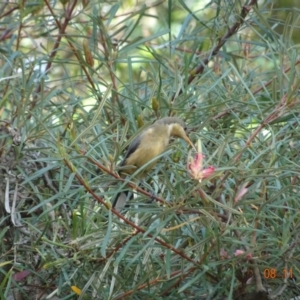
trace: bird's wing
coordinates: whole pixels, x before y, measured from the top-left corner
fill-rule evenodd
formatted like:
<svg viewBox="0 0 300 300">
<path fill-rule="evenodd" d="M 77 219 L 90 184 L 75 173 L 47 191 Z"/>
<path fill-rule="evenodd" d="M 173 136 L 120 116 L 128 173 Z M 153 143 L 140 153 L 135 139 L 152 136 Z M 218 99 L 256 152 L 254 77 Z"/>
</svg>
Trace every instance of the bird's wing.
<svg viewBox="0 0 300 300">
<path fill-rule="evenodd" d="M 126 160 L 131 154 L 135 152 L 135 151 L 138 147 L 140 144 L 141 139 L 141 135 L 138 136 L 133 140 L 129 146 L 127 151 L 122 162 L 121 162 L 120 166 L 123 166 Z"/>
</svg>

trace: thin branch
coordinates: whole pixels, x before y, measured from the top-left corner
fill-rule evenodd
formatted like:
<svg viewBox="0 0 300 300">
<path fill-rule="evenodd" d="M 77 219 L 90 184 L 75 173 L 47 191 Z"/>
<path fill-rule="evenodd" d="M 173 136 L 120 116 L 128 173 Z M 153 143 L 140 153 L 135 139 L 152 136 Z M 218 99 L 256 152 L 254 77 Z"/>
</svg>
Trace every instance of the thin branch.
<svg viewBox="0 0 300 300">
<path fill-rule="evenodd" d="M 199 75 L 204 71 L 205 66 L 207 66 L 209 62 L 213 57 L 217 55 L 219 51 L 226 42 L 232 36 L 239 30 L 241 26 L 244 22 L 244 20 L 250 11 L 252 6 L 257 4 L 257 0 L 250 0 L 248 4 L 248 5 L 243 6 L 241 12 L 239 19 L 231 28 L 229 28 L 225 35 L 220 39 L 218 43 L 211 51 L 208 57 L 205 58 L 199 65 L 199 66 L 192 70 L 188 79 L 187 82 L 189 84 Z M 172 101 L 174 101 L 175 97 L 181 95 L 183 92 L 182 88 L 178 93 L 173 95 L 172 97 Z"/>
</svg>

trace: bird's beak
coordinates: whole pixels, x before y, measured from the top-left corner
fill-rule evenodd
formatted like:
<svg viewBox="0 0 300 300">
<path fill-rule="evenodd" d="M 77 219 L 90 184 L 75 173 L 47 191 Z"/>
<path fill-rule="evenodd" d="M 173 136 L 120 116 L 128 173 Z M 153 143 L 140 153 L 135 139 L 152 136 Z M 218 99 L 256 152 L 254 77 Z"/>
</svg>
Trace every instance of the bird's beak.
<svg viewBox="0 0 300 300">
<path fill-rule="evenodd" d="M 184 131 L 183 127 L 178 124 L 173 124 L 173 126 L 171 128 L 171 135 L 176 136 L 184 140 L 196 151 L 196 149 L 194 145 L 191 141 L 187 135 L 185 129 Z"/>
<path fill-rule="evenodd" d="M 187 135 L 186 135 L 183 137 L 186 142 L 196 151 L 197 151 L 196 148 Z"/>
</svg>

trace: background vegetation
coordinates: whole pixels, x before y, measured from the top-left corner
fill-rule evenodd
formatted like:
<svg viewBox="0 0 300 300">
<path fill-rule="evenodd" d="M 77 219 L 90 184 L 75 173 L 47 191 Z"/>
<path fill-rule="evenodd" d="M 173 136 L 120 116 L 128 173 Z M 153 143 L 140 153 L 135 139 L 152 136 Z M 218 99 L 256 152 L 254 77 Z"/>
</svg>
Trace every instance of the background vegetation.
<svg viewBox="0 0 300 300">
<path fill-rule="evenodd" d="M 1 220 L 0 299 L 290 299 L 300 294 L 299 279 L 300 275 L 299 136 L 299 14 L 298 1 L 218 1 L 97 1 L 93 0 L 23 1 L 2 3 L 0 9 L 1 32 L 0 39 L 0 178 Z M 191 139 L 195 142 L 201 138 L 206 165 L 212 165 L 217 169 L 211 178 L 198 182 L 189 178 L 186 168 L 188 150 L 184 142 L 175 141 L 150 175 L 141 185 L 125 216 L 111 210 L 111 199 L 122 189 L 135 188 L 134 183 L 123 182 L 117 175 L 117 165 L 126 147 L 141 129 L 156 119 L 168 115 L 180 116 L 189 124 Z M 154 195 L 157 201 L 150 201 L 150 194 Z"/>
</svg>

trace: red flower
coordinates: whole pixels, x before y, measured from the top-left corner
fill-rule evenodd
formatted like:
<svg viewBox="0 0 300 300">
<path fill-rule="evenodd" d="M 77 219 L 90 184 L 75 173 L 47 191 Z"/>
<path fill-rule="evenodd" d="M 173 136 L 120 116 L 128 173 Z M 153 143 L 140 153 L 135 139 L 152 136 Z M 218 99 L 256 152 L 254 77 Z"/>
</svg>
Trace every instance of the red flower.
<svg viewBox="0 0 300 300">
<path fill-rule="evenodd" d="M 211 176 L 214 173 L 215 169 L 212 165 L 207 168 L 203 169 L 203 160 L 205 156 L 201 153 L 201 144 L 200 140 L 198 140 L 197 147 L 198 154 L 197 152 L 194 158 L 190 154 L 188 157 L 188 171 L 191 177 L 192 178 L 201 181 L 201 180 Z"/>
</svg>

